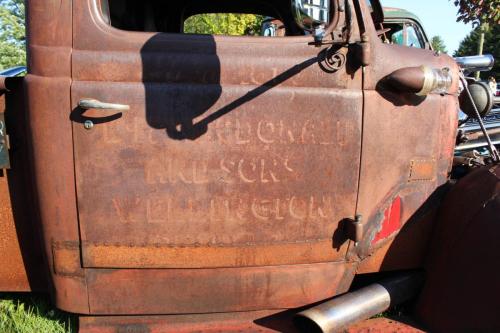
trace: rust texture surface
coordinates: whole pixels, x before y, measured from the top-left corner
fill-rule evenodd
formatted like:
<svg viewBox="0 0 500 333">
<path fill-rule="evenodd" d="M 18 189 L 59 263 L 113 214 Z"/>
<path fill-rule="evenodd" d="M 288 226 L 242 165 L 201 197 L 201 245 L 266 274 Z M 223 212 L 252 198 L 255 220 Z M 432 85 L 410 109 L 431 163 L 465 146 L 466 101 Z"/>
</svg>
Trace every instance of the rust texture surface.
<svg viewBox="0 0 500 333">
<path fill-rule="evenodd" d="M 211 333 L 220 332 L 278 332 L 299 333 L 295 328 L 292 321 L 295 311 L 274 310 L 276 311 L 260 311 L 218 314 L 183 315 L 171 316 L 150 316 L 146 317 L 142 316 L 114 317 L 79 317 L 79 323 L 80 333 L 116 333 L 120 332 L 149 333 L 176 333 L 207 332 Z"/>
<path fill-rule="evenodd" d="M 379 86 L 380 80 L 401 67 L 425 65 L 455 69 L 449 56 L 379 43 L 364 0 L 353 17 L 351 42 L 360 41 L 357 21 L 366 20 L 361 26 L 371 44 L 364 44 L 366 69 L 356 66 L 358 53 L 352 48 L 308 45 L 312 37 L 263 38 L 142 33 L 132 33 L 112 28 L 105 23 L 95 0 L 76 1 L 32 0 L 28 2 L 29 71 L 26 86 L 35 189 L 42 236 L 50 274 L 50 286 L 57 306 L 70 312 L 110 315 L 241 311 L 295 307 L 331 297 L 348 289 L 358 260 L 375 256 L 362 270 L 369 271 L 383 266 L 384 250 L 409 220 L 419 233 L 406 251 L 415 266 L 421 262 L 423 248 L 415 245 L 428 237 L 428 217 L 432 210 L 420 209 L 446 180 L 451 163 L 456 122 L 456 97 L 433 95 L 420 99 Z M 362 213 L 365 226 L 364 239 L 354 248 L 343 236 L 341 220 Z M 82 110 L 77 104 L 82 97 L 131 106 L 129 112 Z M 348 63 L 336 71 L 324 70 L 325 58 L 336 54 Z M 397 216 L 383 218 L 398 197 Z M 398 269 L 406 261 L 395 258 L 389 268 Z"/>
<path fill-rule="evenodd" d="M 10 140 L 10 148 L 11 170 L 0 170 L 0 287 L 0 291 L 40 291 L 45 290 L 46 286 L 45 272 L 41 252 L 42 247 L 39 240 L 37 226 L 34 219 L 35 215 L 31 193 L 26 124 L 24 109 L 23 78 L 9 78 L 10 92 L 0 92 L 0 111 L 5 117 L 5 122 Z"/>
<path fill-rule="evenodd" d="M 25 80 L 25 91 L 27 95 L 28 125 L 30 129 L 35 193 L 37 204 L 35 208 L 39 213 L 41 235 L 47 260 L 49 275 L 49 287 L 56 305 L 61 309 L 81 313 L 88 313 L 88 299 L 84 280 L 77 276 L 55 274 L 52 247 L 54 242 L 79 242 L 79 236 L 77 214 L 75 199 L 73 152 L 70 116 L 70 95 L 71 73 L 70 61 L 72 40 L 72 1 L 30 0 L 27 4 L 27 28 L 29 73 Z M 73 267 L 79 263 L 72 263 Z"/>
<path fill-rule="evenodd" d="M 79 323 L 80 333 L 119 333 L 123 332 L 146 333 L 163 333 L 222 332 L 275 332 L 300 333 L 293 324 L 293 315 L 298 311 L 294 310 L 287 311 L 261 311 L 219 314 L 211 314 L 172 316 L 155 316 L 143 317 L 139 316 L 119 317 L 79 317 Z M 417 327 L 411 320 L 406 320 L 386 318 L 373 318 L 354 325 L 345 330 L 346 333 L 419 333 L 427 332 Z"/>
<path fill-rule="evenodd" d="M 349 243 L 336 241 L 340 221 L 346 216 L 354 216 L 358 183 L 361 135 L 362 95 L 360 70 L 347 74 L 345 67 L 335 73 L 327 73 L 321 66 L 325 49 L 310 47 L 307 38 L 253 39 L 232 37 L 142 33 L 134 34 L 110 28 L 102 20 L 92 1 L 74 3 L 71 102 L 71 113 L 78 213 L 82 244 L 82 263 L 86 271 L 90 313 L 123 314 L 213 312 L 297 306 L 330 297 L 346 289 L 353 276 L 353 265 L 343 263 Z M 107 102 L 130 105 L 130 110 L 124 113 L 91 111 L 86 112 L 76 106 L 81 98 L 92 98 Z M 84 121 L 92 121 L 94 125 L 90 130 L 83 126 Z M 348 49 L 342 48 L 335 51 L 345 54 Z M 259 288 L 257 296 L 251 292 L 252 288 Z"/>
<path fill-rule="evenodd" d="M 416 213 L 401 229 L 397 235 L 384 242 L 382 246 L 377 246 L 373 253 L 361 261 L 357 268 L 357 273 L 360 274 L 384 271 L 389 271 L 411 269 L 418 267 L 423 267 L 435 220 L 438 200 L 435 205 L 427 211 L 420 213 Z"/>
<path fill-rule="evenodd" d="M 0 177 L 0 256 L 2 259 L 2 263 L 0 266 L 0 290 L 5 291 L 30 291 L 30 287 L 20 247 L 13 216 L 7 177 Z"/>
<path fill-rule="evenodd" d="M 427 262 L 427 275 L 426 282 L 417 306 L 417 312 L 422 322 L 434 332 L 500 332 L 500 321 L 498 316 L 500 288 L 498 283 L 500 276 L 498 242 L 500 235 L 500 165 L 480 168 L 459 181 L 450 192 L 445 199 L 439 213 L 437 228 L 432 241 Z"/>
<path fill-rule="evenodd" d="M 411 93 L 395 91 L 393 87 L 384 84 L 384 78 L 401 68 L 425 65 L 435 68 L 449 67 L 455 75 L 451 91 L 456 91 L 458 84 L 458 68 L 453 59 L 446 55 L 437 56 L 426 50 L 385 44 L 380 42 L 372 25 L 367 25 L 366 36 L 370 42 L 370 65 L 365 68 L 365 96 L 360 183 L 357 213 L 363 216 L 365 234 L 363 240 L 357 248 L 352 247 L 348 257 L 354 260 L 367 258 L 374 253 L 370 263 L 381 268 L 385 257 L 379 249 L 388 248 L 387 243 L 394 242 L 399 232 L 409 221 L 413 224 L 423 223 L 421 227 L 409 225 L 408 229 L 424 231 L 415 234 L 414 238 L 408 237 L 415 246 L 403 246 L 410 250 L 411 258 L 422 257 L 424 253 L 411 253 L 415 251 L 425 251 L 425 247 L 417 246 L 427 240 L 432 227 L 425 226 L 425 216 L 431 213 L 431 209 L 439 199 L 439 188 L 446 183 L 451 166 L 457 120 L 458 100 L 455 96 L 432 94 L 422 98 Z M 396 231 L 381 240 L 377 238 L 384 229 L 384 214 L 391 206 L 396 198 L 401 198 L 400 224 Z M 405 266 L 405 258 L 409 251 L 402 251 L 398 259 L 396 247 L 391 254 L 392 268 L 397 269 L 397 261 Z M 364 12 L 365 17 L 370 17 L 370 13 Z"/>
<path fill-rule="evenodd" d="M 113 270 L 95 269 L 87 270 L 90 306 L 91 313 L 102 314 L 116 313 L 120 314 L 167 313 L 198 313 L 244 311 L 266 309 L 292 308 L 320 301 L 327 295 L 335 295 L 346 291 L 354 275 L 354 266 L 342 263 L 326 263 L 322 264 L 279 266 L 206 269 L 134 270 Z"/>
<path fill-rule="evenodd" d="M 362 99 L 360 70 L 348 78 L 345 68 L 333 74 L 324 72 L 318 64 L 320 49 L 309 46 L 304 38 L 253 39 L 219 36 L 197 36 L 173 34 L 131 34 L 112 29 L 99 20 L 98 14 L 83 3 L 75 6 L 72 100 L 75 117 L 73 124 L 79 216 L 83 246 L 83 262 L 85 267 L 128 268 L 234 267 L 312 263 L 344 260 L 347 244 L 332 244 L 332 238 L 342 218 L 354 215 L 359 169 Z M 102 112 L 81 112 L 75 105 L 83 97 L 130 105 L 130 111 L 106 118 Z M 96 122 L 92 130 L 85 129 L 81 121 L 90 119 Z M 281 47 L 269 47 L 278 42 Z"/>
</svg>

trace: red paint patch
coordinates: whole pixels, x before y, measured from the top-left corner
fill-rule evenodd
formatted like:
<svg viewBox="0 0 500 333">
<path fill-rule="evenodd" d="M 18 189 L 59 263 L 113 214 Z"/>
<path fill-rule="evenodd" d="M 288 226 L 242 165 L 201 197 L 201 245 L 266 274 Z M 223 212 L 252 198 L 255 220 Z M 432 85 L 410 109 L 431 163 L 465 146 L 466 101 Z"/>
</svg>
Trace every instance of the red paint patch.
<svg viewBox="0 0 500 333">
<path fill-rule="evenodd" d="M 382 227 L 371 243 L 374 244 L 381 240 L 385 239 L 391 235 L 400 228 L 401 208 L 401 198 L 397 197 L 393 202 L 391 206 L 384 211 L 384 219 L 382 223 Z"/>
</svg>

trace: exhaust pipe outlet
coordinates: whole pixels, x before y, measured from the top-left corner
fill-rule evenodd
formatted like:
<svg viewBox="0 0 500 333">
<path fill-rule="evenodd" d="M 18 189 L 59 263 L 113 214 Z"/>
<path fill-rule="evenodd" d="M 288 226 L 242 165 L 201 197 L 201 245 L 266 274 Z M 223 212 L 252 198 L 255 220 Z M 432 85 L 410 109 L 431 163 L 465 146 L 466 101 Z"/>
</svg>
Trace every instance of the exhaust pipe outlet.
<svg viewBox="0 0 500 333">
<path fill-rule="evenodd" d="M 395 277 L 389 278 L 382 281 L 343 295 L 321 304 L 301 312 L 296 315 L 294 322 L 301 332 L 322 332 L 327 333 L 340 331 L 347 328 L 356 322 L 368 319 L 373 316 L 385 311 L 392 306 L 400 304 L 408 300 L 417 295 L 424 281 L 422 272 L 402 273 Z"/>
<path fill-rule="evenodd" d="M 461 68 L 467 73 L 475 72 L 480 71 L 488 71 L 492 69 L 494 65 L 495 61 L 494 57 L 489 54 L 484 55 L 471 56 L 461 57 L 455 57 L 454 59 Z"/>
</svg>

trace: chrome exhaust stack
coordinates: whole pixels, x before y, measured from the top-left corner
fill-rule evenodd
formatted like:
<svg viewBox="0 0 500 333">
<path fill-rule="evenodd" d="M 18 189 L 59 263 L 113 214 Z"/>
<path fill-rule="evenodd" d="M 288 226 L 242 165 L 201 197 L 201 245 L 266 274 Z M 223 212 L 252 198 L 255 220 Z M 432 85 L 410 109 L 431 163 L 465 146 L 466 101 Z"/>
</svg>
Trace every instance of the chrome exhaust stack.
<svg viewBox="0 0 500 333">
<path fill-rule="evenodd" d="M 389 307 L 400 304 L 416 296 L 423 284 L 423 272 L 412 272 L 410 273 L 404 273 L 396 276 L 343 295 L 321 304 L 301 312 L 297 314 L 294 320 L 301 332 L 322 332 L 326 333 L 337 332 L 347 328 L 356 322 L 364 320 L 386 311 Z"/>
<path fill-rule="evenodd" d="M 467 73 L 475 72 L 480 71 L 488 71 L 492 69 L 494 65 L 495 60 L 493 56 L 489 54 L 481 55 L 461 57 L 455 57 L 454 59 L 461 68 Z"/>
</svg>

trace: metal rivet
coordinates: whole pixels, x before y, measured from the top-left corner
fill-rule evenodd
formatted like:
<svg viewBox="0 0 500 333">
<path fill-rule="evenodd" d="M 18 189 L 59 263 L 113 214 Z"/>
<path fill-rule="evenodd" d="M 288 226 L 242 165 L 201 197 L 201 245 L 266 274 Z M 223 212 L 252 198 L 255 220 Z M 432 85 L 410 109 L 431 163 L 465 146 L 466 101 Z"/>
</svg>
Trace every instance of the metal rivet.
<svg viewBox="0 0 500 333">
<path fill-rule="evenodd" d="M 84 128 L 88 130 L 92 129 L 94 125 L 94 123 L 90 120 L 86 120 L 84 123 Z"/>
</svg>

